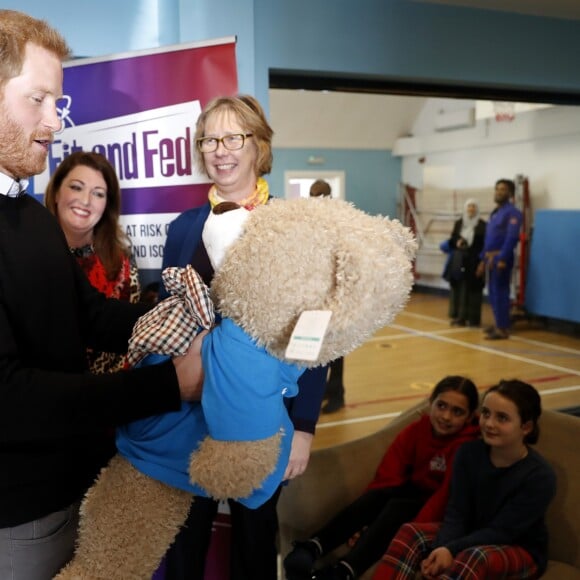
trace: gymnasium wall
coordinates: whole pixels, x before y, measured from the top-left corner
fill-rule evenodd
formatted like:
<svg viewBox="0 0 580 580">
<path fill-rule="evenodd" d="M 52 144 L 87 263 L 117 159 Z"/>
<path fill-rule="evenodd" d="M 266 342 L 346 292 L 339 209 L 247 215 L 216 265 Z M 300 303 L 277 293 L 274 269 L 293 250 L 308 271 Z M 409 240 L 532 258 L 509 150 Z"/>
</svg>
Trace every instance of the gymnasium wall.
<svg viewBox="0 0 580 580">
<path fill-rule="evenodd" d="M 528 278 L 528 286 L 525 303 L 527 311 L 536 315 L 580 323 L 580 270 L 578 266 L 578 234 L 580 230 L 580 211 L 541 210 L 536 213 L 531 248 Z"/>
<path fill-rule="evenodd" d="M 255 30 L 256 94 L 261 98 L 267 98 L 268 71 L 273 69 L 314 74 L 319 72 L 339 75 L 454 85 L 462 87 L 491 86 L 527 90 L 580 91 L 580 79 L 573 54 L 577 54 L 580 47 L 580 22 L 552 19 L 469 8 L 438 5 L 412 0 L 298 0 L 289 1 L 254 0 Z"/>
<path fill-rule="evenodd" d="M 101 0 L 97 3 L 62 0 L 4 0 L 3 7 L 22 10 L 47 19 L 65 35 L 77 56 L 95 56 L 218 37 L 236 35 L 240 91 L 254 93 L 268 110 L 269 72 L 275 70 L 299 74 L 341 76 L 466 87 L 484 87 L 555 92 L 580 95 L 580 77 L 574 55 L 580 52 L 580 22 L 425 3 L 418 0 L 306 0 L 281 1 L 257 0 Z M 536 139 L 533 132 L 526 138 L 493 147 L 463 147 L 459 138 L 457 147 L 430 153 L 428 163 L 454 164 L 461 185 L 479 187 L 490 184 L 498 175 L 530 174 L 533 204 L 538 208 L 563 209 L 578 208 L 578 182 L 573 161 L 578 158 L 577 138 L 571 134 Z M 402 177 L 405 181 L 420 173 L 419 155 L 408 155 L 402 160 Z M 371 201 L 367 206 L 392 207 L 396 202 L 387 186 L 384 201 Z M 280 174 L 272 174 L 273 183 L 279 183 Z M 376 168 L 376 181 L 385 167 Z M 373 168 L 368 163 L 371 180 Z"/>
<path fill-rule="evenodd" d="M 367 213 L 398 217 L 398 193 L 401 170 L 401 160 L 392 156 L 389 151 L 374 151 L 318 149 L 314 150 L 302 149 L 287 149 L 275 148 L 274 153 L 274 161 L 273 170 L 268 180 L 273 194 L 279 197 L 284 197 L 284 171 L 310 171 L 317 169 L 328 171 L 345 171 L 345 198 Z M 321 167 L 310 165 L 306 161 L 311 155 L 325 158 L 325 163 Z"/>
<path fill-rule="evenodd" d="M 268 101 L 268 74 L 272 69 L 311 74 L 325 74 L 479 87 L 488 86 L 517 89 L 580 93 L 580 79 L 573 56 L 580 50 L 580 22 L 478 9 L 431 4 L 415 0 L 298 0 L 287 1 L 255 0 L 104 0 L 97 2 L 71 2 L 67 0 L 4 0 L 2 7 L 22 10 L 47 19 L 64 33 L 77 56 L 97 56 L 124 51 L 235 35 L 238 39 L 238 60 L 241 90 L 254 93 L 266 106 Z"/>
<path fill-rule="evenodd" d="M 80 57 L 99 56 L 135 50 L 146 49 L 179 43 L 179 0 L 106 0 L 73 2 L 69 0 L 3 0 L 0 8 L 19 10 L 38 18 L 44 19 L 57 28 L 65 37 L 75 56 Z"/>
</svg>

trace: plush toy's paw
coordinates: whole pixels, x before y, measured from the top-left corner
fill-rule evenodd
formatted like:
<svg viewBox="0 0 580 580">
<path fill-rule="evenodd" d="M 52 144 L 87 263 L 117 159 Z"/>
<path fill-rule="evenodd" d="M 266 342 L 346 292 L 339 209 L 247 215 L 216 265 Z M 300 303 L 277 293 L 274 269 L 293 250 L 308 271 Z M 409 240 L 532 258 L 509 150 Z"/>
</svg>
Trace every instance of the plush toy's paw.
<svg viewBox="0 0 580 580">
<path fill-rule="evenodd" d="M 264 481 L 275 469 L 280 452 L 282 434 L 278 434 L 269 438 L 256 441 L 220 441 L 207 438 L 203 441 L 198 450 L 192 454 L 190 461 L 190 478 L 193 484 L 197 484 L 208 492 L 214 499 L 239 499 L 248 497 L 255 490 L 260 488 Z"/>
</svg>

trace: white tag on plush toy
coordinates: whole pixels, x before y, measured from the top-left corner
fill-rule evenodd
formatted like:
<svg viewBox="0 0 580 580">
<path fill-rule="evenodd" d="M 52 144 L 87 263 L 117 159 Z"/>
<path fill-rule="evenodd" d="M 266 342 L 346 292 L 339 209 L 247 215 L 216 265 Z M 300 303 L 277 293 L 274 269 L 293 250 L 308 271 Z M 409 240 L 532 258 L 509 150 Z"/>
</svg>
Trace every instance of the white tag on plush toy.
<svg viewBox="0 0 580 580">
<path fill-rule="evenodd" d="M 295 326 L 285 353 L 285 357 L 290 359 L 314 361 L 318 358 L 322 344 L 332 313 L 331 311 L 317 310 L 304 311 L 300 316 Z"/>
</svg>

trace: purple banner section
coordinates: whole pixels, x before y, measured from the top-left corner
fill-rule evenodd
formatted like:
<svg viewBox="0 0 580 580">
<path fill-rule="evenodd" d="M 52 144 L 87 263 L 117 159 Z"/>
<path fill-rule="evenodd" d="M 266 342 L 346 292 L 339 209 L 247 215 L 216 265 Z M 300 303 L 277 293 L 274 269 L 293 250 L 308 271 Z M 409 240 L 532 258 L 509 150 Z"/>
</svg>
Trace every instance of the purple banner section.
<svg viewBox="0 0 580 580">
<path fill-rule="evenodd" d="M 129 55 L 125 58 L 117 58 L 95 62 L 90 58 L 86 64 L 81 60 L 64 69 L 64 94 L 73 96 L 74 120 L 77 125 L 85 124 L 193 100 L 199 100 L 203 108 L 208 101 L 218 95 L 236 94 L 237 90 L 237 78 L 235 60 L 235 43 L 217 45 L 176 48 L 161 53 Z"/>
<path fill-rule="evenodd" d="M 207 202 L 207 198 L 210 184 L 194 184 L 185 186 L 157 187 L 148 189 L 128 190 L 123 190 L 122 201 L 122 214 L 144 214 L 167 213 L 180 213 L 188 209 L 202 205 Z"/>
<path fill-rule="evenodd" d="M 66 64 L 64 71 L 63 96 L 59 109 L 63 122 L 63 130 L 56 135 L 50 149 L 47 169 L 33 180 L 28 191 L 41 200 L 51 175 L 62 160 L 76 150 L 93 151 L 103 154 L 115 168 L 122 190 L 121 226 L 129 238 L 138 267 L 142 270 L 157 270 L 161 267 L 168 225 L 179 213 L 206 202 L 209 185 L 193 161 L 196 119 L 204 107 L 214 97 L 237 93 L 237 76 L 234 37 L 211 41 L 75 61 Z"/>
</svg>

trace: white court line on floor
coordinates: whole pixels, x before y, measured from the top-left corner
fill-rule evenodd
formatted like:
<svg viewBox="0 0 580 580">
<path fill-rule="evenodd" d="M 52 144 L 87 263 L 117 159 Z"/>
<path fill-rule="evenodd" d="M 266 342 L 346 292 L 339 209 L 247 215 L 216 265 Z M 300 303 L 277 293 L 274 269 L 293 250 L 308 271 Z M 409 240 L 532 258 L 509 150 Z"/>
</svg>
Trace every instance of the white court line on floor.
<svg viewBox="0 0 580 580">
<path fill-rule="evenodd" d="M 394 418 L 400 415 L 403 411 L 395 412 L 363 417 L 322 423 L 317 423 L 317 429 L 353 424 L 362 423 L 379 420 Z M 539 390 L 540 395 L 543 397 L 550 395 L 580 390 L 580 385 L 575 385 L 573 386 L 563 387 L 551 389 Z"/>
<path fill-rule="evenodd" d="M 471 330 L 465 327 L 451 328 L 434 332 L 419 331 L 399 324 L 392 324 L 388 328 L 403 330 L 402 334 L 378 336 L 369 339 L 364 343 L 385 342 L 413 338 L 420 336 L 453 344 L 530 364 L 575 375 L 580 377 L 580 371 L 566 367 L 545 363 L 517 355 L 510 354 L 496 349 L 442 336 Z M 384 414 L 324 423 L 318 423 L 317 428 L 323 428 L 393 418 L 401 414 L 401 412 L 393 412 Z M 579 350 L 567 348 L 541 341 L 534 340 L 512 335 L 510 340 L 531 344 L 574 354 L 580 354 Z M 542 396 L 580 390 L 580 385 L 576 386 L 566 387 L 539 391 Z M 403 312 L 404 315 L 414 318 L 444 323 L 443 319 L 409 312 Z M 479 332 L 481 329 L 471 329 Z"/>
<path fill-rule="evenodd" d="M 416 338 L 416 335 L 406 332 L 402 334 L 394 334 L 387 335 L 375 336 L 364 342 L 366 343 L 383 342 L 387 342 L 391 340 L 399 340 L 403 339 Z M 464 332 L 469 329 L 462 327 L 453 327 L 455 328 L 450 328 L 439 331 L 436 331 L 436 334 L 454 334 Z M 396 324 L 391 324 L 388 328 L 396 328 Z M 421 330 L 416 332 L 422 332 Z M 403 328 L 408 328 L 406 327 L 400 327 Z"/>
<path fill-rule="evenodd" d="M 510 340 L 541 347 L 548 348 L 558 351 L 578 355 L 580 355 L 580 349 L 576 349 L 548 343 L 544 341 L 540 341 L 523 337 L 519 335 L 511 335 Z"/>
<path fill-rule="evenodd" d="M 578 390 L 580 390 L 580 385 L 579 385 L 574 386 L 562 387 L 550 389 L 539 390 L 540 395 L 543 396 L 562 393 L 567 392 Z"/>
<path fill-rule="evenodd" d="M 449 320 L 438 317 L 411 312 L 404 310 L 397 316 L 407 316 L 418 319 L 422 320 L 426 320 L 447 325 L 449 325 Z"/>
<path fill-rule="evenodd" d="M 361 423 L 378 420 L 397 417 L 401 414 L 401 411 L 395 412 L 371 416 L 367 416 L 358 418 L 348 419 L 330 422 L 320 423 L 317 424 L 316 429 L 339 426 L 344 425 Z"/>
<path fill-rule="evenodd" d="M 554 351 L 580 356 L 580 349 L 576 349 L 553 344 L 548 342 L 525 338 L 519 335 L 511 335 L 510 338 L 511 341 L 540 347 L 546 350 L 550 349 Z M 407 333 L 402 334 L 395 334 L 375 336 L 364 342 L 367 344 L 385 342 L 396 340 L 415 338 L 416 334 Z M 471 329 L 467 327 L 456 327 L 433 332 L 439 335 L 456 334 L 466 332 L 481 332 L 481 329 Z M 393 324 L 389 328 L 394 328 L 397 326 Z"/>
<path fill-rule="evenodd" d="M 580 350 L 553 344 L 548 342 L 525 338 L 520 335 L 511 335 L 511 339 L 533 345 L 549 348 L 563 352 L 566 352 L 574 354 L 580 354 Z M 449 321 L 439 318 L 406 311 L 404 311 L 400 314 L 413 318 L 422 319 L 444 324 Z M 448 332 L 467 331 L 471 330 L 475 331 L 479 331 L 480 329 L 465 327 L 454 327 L 446 331 L 437 331 L 440 332 Z"/>
<path fill-rule="evenodd" d="M 408 333 L 403 334 L 388 335 L 377 336 L 367 339 L 364 344 L 367 344 L 379 342 L 389 342 L 389 341 L 413 338 L 417 337 Z M 392 324 L 390 327 L 393 328 Z"/>
<path fill-rule="evenodd" d="M 410 333 L 413 336 L 419 336 L 438 341 L 445 342 L 473 350 L 487 353 L 536 366 L 570 374 L 580 376 L 580 371 L 572 368 L 552 364 L 539 361 L 529 358 L 505 352 L 498 349 L 475 344 L 451 338 L 444 336 L 440 333 L 436 333 L 416 330 L 402 325 L 394 324 L 390 327 Z M 387 336 L 384 340 L 388 340 Z"/>
</svg>

